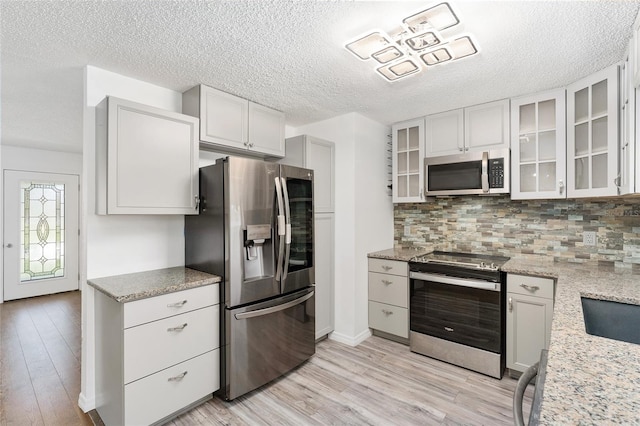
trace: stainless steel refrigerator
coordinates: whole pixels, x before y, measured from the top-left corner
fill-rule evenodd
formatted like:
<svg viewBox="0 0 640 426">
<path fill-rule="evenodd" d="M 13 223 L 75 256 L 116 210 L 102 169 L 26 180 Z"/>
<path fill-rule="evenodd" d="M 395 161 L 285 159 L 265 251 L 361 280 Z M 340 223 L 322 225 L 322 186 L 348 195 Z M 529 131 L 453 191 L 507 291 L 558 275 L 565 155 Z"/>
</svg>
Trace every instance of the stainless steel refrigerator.
<svg viewBox="0 0 640 426">
<path fill-rule="evenodd" d="M 302 363 L 315 353 L 315 328 L 313 204 L 313 171 L 305 169 L 239 157 L 228 157 L 217 160 L 216 164 L 200 169 L 200 197 L 199 216 L 185 216 L 185 258 L 187 267 L 222 276 L 221 301 L 225 306 L 221 311 L 221 397 L 231 400 L 269 382 Z"/>
</svg>

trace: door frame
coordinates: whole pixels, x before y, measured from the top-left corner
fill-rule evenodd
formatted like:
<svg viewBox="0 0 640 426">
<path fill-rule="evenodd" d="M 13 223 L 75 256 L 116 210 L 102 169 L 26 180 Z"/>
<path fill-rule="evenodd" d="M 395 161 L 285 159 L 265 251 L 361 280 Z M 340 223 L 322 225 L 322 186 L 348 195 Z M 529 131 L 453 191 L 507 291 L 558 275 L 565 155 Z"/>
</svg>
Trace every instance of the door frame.
<svg viewBox="0 0 640 426">
<path fill-rule="evenodd" d="M 67 174 L 77 175 L 81 189 L 79 195 L 79 217 L 80 236 L 78 244 L 79 270 L 80 275 L 79 288 L 83 290 L 83 280 L 86 276 L 83 250 L 87 250 L 84 241 L 85 230 L 84 203 L 85 194 L 81 187 L 85 184 L 83 174 L 83 153 L 68 150 L 62 151 L 22 147 L 10 145 L 0 145 L 0 208 L 4 209 L 5 200 L 4 195 L 4 170 L 31 172 Z M 4 300 L 4 271 L 3 262 L 0 262 L 0 305 Z M 0 241 L 4 241 L 3 226 L 0 226 Z"/>
<path fill-rule="evenodd" d="M 9 252 L 5 251 L 7 241 L 3 240 L 3 278 L 2 282 L 3 292 L 3 299 L 8 296 L 9 290 L 10 300 L 16 300 L 67 291 L 80 290 L 80 275 L 79 271 L 80 247 L 79 237 L 80 231 L 80 176 L 76 174 L 4 169 L 2 175 L 11 186 L 10 198 L 6 190 L 3 194 L 3 218 L 2 222 L 3 236 L 12 238 L 9 242 L 15 244 L 15 249 Z M 32 180 L 38 182 L 48 182 L 52 180 L 62 182 L 67 186 L 64 197 L 65 221 L 64 233 L 65 273 L 60 277 L 52 277 L 41 280 L 37 279 L 20 285 L 21 280 L 16 270 L 6 268 L 17 268 L 17 263 L 20 259 L 20 231 L 15 229 L 16 225 L 20 226 L 20 190 L 11 184 L 13 180 L 17 184 L 25 180 Z M 7 204 L 10 199 L 12 204 Z"/>
</svg>

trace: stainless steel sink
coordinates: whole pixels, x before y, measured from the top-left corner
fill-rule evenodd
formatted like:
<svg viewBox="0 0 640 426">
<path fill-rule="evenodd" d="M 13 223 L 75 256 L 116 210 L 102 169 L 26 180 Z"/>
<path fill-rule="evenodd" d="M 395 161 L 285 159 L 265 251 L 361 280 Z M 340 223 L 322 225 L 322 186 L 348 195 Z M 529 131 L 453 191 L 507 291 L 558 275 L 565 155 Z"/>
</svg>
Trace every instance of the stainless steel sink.
<svg viewBox="0 0 640 426">
<path fill-rule="evenodd" d="M 640 344 L 640 305 L 636 305 L 604 300 L 593 299 L 585 297 L 581 297 L 586 333 L 593 335 L 631 343 Z"/>
</svg>

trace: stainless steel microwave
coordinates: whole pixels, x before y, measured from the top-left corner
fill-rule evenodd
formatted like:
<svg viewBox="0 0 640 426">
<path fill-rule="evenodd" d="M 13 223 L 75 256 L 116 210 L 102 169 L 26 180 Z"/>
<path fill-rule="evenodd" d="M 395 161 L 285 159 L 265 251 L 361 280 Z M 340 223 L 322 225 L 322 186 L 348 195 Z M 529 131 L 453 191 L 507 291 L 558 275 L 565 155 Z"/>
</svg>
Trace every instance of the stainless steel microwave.
<svg viewBox="0 0 640 426">
<path fill-rule="evenodd" d="M 424 164 L 425 196 L 449 195 L 464 195 L 469 194 L 490 195 L 510 193 L 510 149 L 492 150 L 481 152 L 468 152 L 464 154 L 424 158 Z"/>
</svg>

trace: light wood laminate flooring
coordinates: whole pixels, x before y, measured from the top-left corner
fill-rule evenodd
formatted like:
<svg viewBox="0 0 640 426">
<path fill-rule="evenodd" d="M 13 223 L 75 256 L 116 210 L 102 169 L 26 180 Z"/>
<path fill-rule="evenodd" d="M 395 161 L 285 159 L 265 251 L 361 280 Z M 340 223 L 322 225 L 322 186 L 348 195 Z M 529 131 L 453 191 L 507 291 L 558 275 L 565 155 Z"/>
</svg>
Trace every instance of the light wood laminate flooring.
<svg viewBox="0 0 640 426">
<path fill-rule="evenodd" d="M 315 356 L 288 375 L 229 403 L 215 398 L 170 421 L 169 425 L 368 425 L 428 425 L 432 424 L 499 425 L 512 425 L 512 396 L 516 381 L 507 377 L 498 380 L 410 352 L 407 346 L 374 336 L 355 348 L 329 340 L 319 342 Z M 71 292 L 0 304 L 0 425 L 92 425 L 91 419 L 76 406 L 80 388 L 80 351 L 81 333 L 80 292 Z M 529 388 L 525 396 L 527 412 L 534 389 Z"/>
<path fill-rule="evenodd" d="M 77 404 L 80 388 L 81 322 L 80 291 L 71 292 L 7 302 L 0 304 L 0 425 L 93 425 L 90 417 L 82 412 Z"/>
<path fill-rule="evenodd" d="M 512 400 L 517 381 L 506 376 L 499 380 L 410 352 L 407 346 L 374 336 L 357 346 L 352 347 L 329 340 L 318 343 L 316 354 L 307 362 L 286 376 L 247 395 L 228 403 L 215 398 L 186 413 L 168 424 L 175 426 L 199 424 L 208 425 L 420 425 L 513 425 Z M 527 416 L 534 390 L 531 385 L 525 395 L 525 415 Z"/>
</svg>

